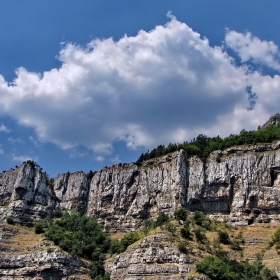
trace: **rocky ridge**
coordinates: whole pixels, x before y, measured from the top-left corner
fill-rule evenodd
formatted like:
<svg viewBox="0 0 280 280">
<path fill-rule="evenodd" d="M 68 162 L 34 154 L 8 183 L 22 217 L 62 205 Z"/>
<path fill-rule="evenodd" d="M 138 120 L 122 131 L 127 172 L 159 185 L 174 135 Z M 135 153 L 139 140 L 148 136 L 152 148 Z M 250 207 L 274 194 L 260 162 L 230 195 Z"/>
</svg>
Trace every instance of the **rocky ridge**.
<svg viewBox="0 0 280 280">
<path fill-rule="evenodd" d="M 233 223 L 245 225 L 256 222 L 263 223 L 279 221 L 280 207 L 279 200 L 280 174 L 280 141 L 274 144 L 232 147 L 222 151 L 214 151 L 204 163 L 196 156 L 189 156 L 183 150 L 137 164 L 118 164 L 111 167 L 107 167 L 98 172 L 91 178 L 83 172 L 67 173 L 60 175 L 51 182 L 44 171 L 26 163 L 14 170 L 9 170 L 0 174 L 0 211 L 2 219 L 8 216 L 13 217 L 15 221 L 23 224 L 35 222 L 47 217 L 54 217 L 61 209 L 78 211 L 89 216 L 95 217 L 105 226 L 108 231 L 129 231 L 139 228 L 144 219 L 156 217 L 160 212 L 172 214 L 177 207 L 185 207 L 191 211 L 200 210 L 210 214 L 217 218 L 227 219 Z"/>
<path fill-rule="evenodd" d="M 26 162 L 17 168 L 0 173 L 0 210 L 2 222 L 10 216 L 16 224 L 29 225 L 42 219 L 56 217 L 62 210 L 73 210 L 97 218 L 109 232 L 121 232 L 139 229 L 144 219 L 156 217 L 161 211 L 171 215 L 178 207 L 183 207 L 191 211 L 200 210 L 210 214 L 216 219 L 225 220 L 237 225 L 275 223 L 280 221 L 280 142 L 272 144 L 234 147 L 221 151 L 214 151 L 204 163 L 196 156 L 188 156 L 184 150 L 140 163 L 119 164 L 104 168 L 91 176 L 83 172 L 61 174 L 52 181 L 40 167 Z M 188 279 L 194 270 L 196 260 L 194 256 L 180 253 L 176 245 L 167 233 L 162 232 L 146 237 L 140 242 L 129 247 L 127 251 L 106 262 L 106 271 L 112 273 L 111 279 Z M 3 233 L 0 228 L 1 241 L 0 268 L 0 279 L 42 279 L 87 279 L 83 274 L 89 272 L 87 263 L 73 258 L 56 247 L 44 242 L 29 246 L 29 250 L 21 250 L 4 242 Z M 3 225 L 4 237 L 9 235 L 8 225 Z M 207 279 L 196 275 L 194 279 Z M 11 233 L 14 237 L 18 233 Z"/>
</svg>

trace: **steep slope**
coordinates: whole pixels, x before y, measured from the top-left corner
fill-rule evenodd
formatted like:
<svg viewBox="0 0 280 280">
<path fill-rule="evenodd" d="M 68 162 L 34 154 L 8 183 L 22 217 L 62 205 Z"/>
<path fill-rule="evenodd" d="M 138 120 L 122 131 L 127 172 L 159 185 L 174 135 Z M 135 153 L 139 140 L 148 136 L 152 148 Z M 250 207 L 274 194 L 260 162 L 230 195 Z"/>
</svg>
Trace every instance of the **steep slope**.
<svg viewBox="0 0 280 280">
<path fill-rule="evenodd" d="M 33 229 L 23 227 L 14 225 L 1 225 L 0 228 L 0 252 L 0 278 L 4 280 L 17 279 L 43 279 L 47 280 L 56 279 L 69 279 L 69 277 L 73 277 L 72 279 L 86 280 L 90 279 L 89 274 L 89 264 L 84 261 L 74 258 L 60 249 L 51 242 L 49 241 L 44 241 L 41 236 L 34 234 Z"/>
<path fill-rule="evenodd" d="M 223 151 L 216 151 L 211 154 L 204 163 L 196 156 L 189 156 L 183 150 L 137 164 L 119 164 L 103 169 L 90 178 L 83 172 L 67 173 L 59 175 L 52 184 L 43 171 L 25 162 L 21 167 L 0 174 L 0 208 L 2 220 L 8 216 L 13 217 L 16 222 L 25 223 L 37 221 L 43 218 L 55 216 L 60 209 L 73 210 L 96 218 L 105 226 L 108 231 L 128 231 L 139 228 L 144 219 L 157 216 L 161 212 L 172 214 L 175 209 L 182 206 L 192 211 L 199 210 L 209 213 L 218 218 L 244 225 L 255 223 L 279 222 L 280 209 L 279 199 L 280 175 L 280 141 L 274 144 L 232 147 Z"/>
</svg>

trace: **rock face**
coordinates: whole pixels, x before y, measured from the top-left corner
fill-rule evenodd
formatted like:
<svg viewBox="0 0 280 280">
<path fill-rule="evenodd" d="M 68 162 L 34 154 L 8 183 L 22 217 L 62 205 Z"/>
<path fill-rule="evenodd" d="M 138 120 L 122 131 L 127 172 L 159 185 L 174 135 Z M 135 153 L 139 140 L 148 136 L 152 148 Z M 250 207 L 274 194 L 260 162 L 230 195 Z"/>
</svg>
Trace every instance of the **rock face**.
<svg viewBox="0 0 280 280">
<path fill-rule="evenodd" d="M 80 280 L 85 279 L 89 280 L 89 264 L 81 260 L 74 258 L 61 250 L 49 241 L 41 241 L 39 236 L 34 234 L 32 229 L 28 229 L 17 226 L 1 225 L 0 228 L 0 247 L 1 251 L 0 258 L 0 278 L 4 280 L 21 279 L 41 279 L 49 280 L 56 279 L 70 279 L 70 275 L 74 279 Z"/>
<path fill-rule="evenodd" d="M 13 217 L 15 222 L 19 222 L 23 224 L 27 224 L 34 221 L 38 221 L 49 216 L 51 216 L 55 208 L 56 202 L 56 198 L 51 187 L 49 186 L 47 175 L 39 169 L 36 169 L 34 165 L 25 163 L 22 166 L 14 170 L 12 169 L 4 173 L 0 174 L 0 213 L 2 214 L 2 218 L 9 216 Z"/>
<path fill-rule="evenodd" d="M 89 180 L 84 172 L 77 172 L 73 173 L 68 173 L 62 174 L 57 177 L 54 182 L 54 192 L 57 199 L 57 207 L 68 210 L 77 211 L 83 214 L 86 212 L 87 206 L 89 186 Z"/>
<path fill-rule="evenodd" d="M 26 219 L 32 221 L 36 221 L 42 218 L 55 216 L 57 209 L 75 210 L 96 218 L 110 231 L 128 231 L 138 228 L 143 220 L 157 216 L 161 211 L 171 215 L 177 207 L 185 207 L 191 211 L 200 210 L 220 218 L 225 218 L 232 222 L 242 224 L 249 224 L 255 222 L 262 222 L 279 221 L 280 207 L 279 201 L 280 195 L 280 142 L 274 144 L 232 147 L 223 151 L 212 152 L 204 164 L 197 156 L 188 156 L 185 151 L 175 152 L 162 157 L 149 160 L 137 165 L 133 163 L 127 164 L 119 164 L 105 168 L 95 174 L 90 178 L 82 172 L 60 174 L 51 184 L 44 172 L 37 168 L 27 163 L 16 169 L 0 174 L 0 201 L 2 217 L 10 216 L 14 217 L 15 221 L 22 222 Z"/>
<path fill-rule="evenodd" d="M 182 174 L 186 171 L 186 154 L 182 151 L 159 158 L 145 162 L 138 166 L 134 164 L 119 164 L 109 168 L 106 168 L 95 174 L 91 181 L 89 195 L 88 206 L 86 214 L 98 218 L 100 222 L 104 223 L 108 230 L 124 230 L 129 231 L 134 228 L 139 226 L 144 219 L 157 216 L 160 211 L 171 213 L 177 208 L 186 202 L 186 192 L 187 176 Z"/>
<path fill-rule="evenodd" d="M 111 273 L 111 279 L 116 280 L 120 279 L 125 280 L 148 279 L 159 280 L 170 279 L 168 280 L 183 279 L 193 279 L 198 280 L 209 279 L 205 277 L 191 277 L 195 271 L 195 260 L 192 256 L 180 253 L 174 242 L 172 242 L 172 237 L 166 233 L 157 233 L 157 234 L 144 238 L 142 242 L 136 245 L 132 245 L 123 253 L 117 256 L 114 260 L 106 261 L 105 268 L 107 272 Z"/>
<path fill-rule="evenodd" d="M 191 210 L 200 210 L 214 214 L 225 214 L 230 216 L 226 217 L 231 221 L 243 224 L 250 224 L 254 222 L 260 222 L 279 221 L 280 206 L 279 202 L 280 194 L 280 149 L 279 151 L 280 142 L 272 145 L 263 145 L 236 147 L 230 148 L 224 151 L 217 151 L 212 153 L 207 160 L 203 168 L 203 163 L 196 164 L 196 170 L 199 170 L 199 166 L 204 169 L 204 182 L 194 187 L 190 183 L 189 188 L 197 192 L 189 192 L 187 204 Z"/>
</svg>

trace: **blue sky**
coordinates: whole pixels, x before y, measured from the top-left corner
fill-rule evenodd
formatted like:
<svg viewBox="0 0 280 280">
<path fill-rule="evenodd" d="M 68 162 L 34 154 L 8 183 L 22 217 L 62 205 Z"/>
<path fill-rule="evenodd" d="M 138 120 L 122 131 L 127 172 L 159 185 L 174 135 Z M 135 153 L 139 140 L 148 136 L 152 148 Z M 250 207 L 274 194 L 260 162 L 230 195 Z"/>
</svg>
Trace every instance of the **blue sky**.
<svg viewBox="0 0 280 280">
<path fill-rule="evenodd" d="M 239 133 L 241 129 L 255 129 L 273 114 L 279 112 L 280 96 L 279 15 L 280 1 L 235 1 L 138 0 L 105 1 L 87 0 L 78 1 L 70 0 L 33 0 L 17 1 L 11 0 L 0 2 L 0 172 L 21 164 L 26 159 L 34 160 L 53 177 L 64 172 L 97 170 L 115 163 L 135 161 L 141 153 L 159 145 L 190 140 L 201 133 L 211 136 Z"/>
</svg>

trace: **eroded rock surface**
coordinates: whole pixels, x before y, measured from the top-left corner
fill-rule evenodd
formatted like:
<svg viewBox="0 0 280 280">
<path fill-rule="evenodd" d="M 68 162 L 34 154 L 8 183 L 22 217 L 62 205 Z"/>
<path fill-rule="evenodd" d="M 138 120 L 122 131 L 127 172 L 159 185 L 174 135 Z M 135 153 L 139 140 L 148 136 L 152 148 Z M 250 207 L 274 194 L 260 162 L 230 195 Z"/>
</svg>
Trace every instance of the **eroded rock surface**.
<svg viewBox="0 0 280 280">
<path fill-rule="evenodd" d="M 108 230 L 120 230 L 124 229 L 128 231 L 139 226 L 144 219 L 157 216 L 160 211 L 171 213 L 177 208 L 185 204 L 186 198 L 186 186 L 187 182 L 186 165 L 186 154 L 182 151 L 163 156 L 165 157 L 153 159 L 143 163 L 139 166 L 135 164 L 119 164 L 112 167 L 106 168 L 96 173 L 91 182 L 90 186 L 87 215 L 95 217 L 106 226 Z"/>
<path fill-rule="evenodd" d="M 56 198 L 51 187 L 50 187 L 46 173 L 32 165 L 24 162 L 19 168 L 5 172 L 0 175 L 0 211 L 2 219 L 8 216 L 13 217 L 14 221 L 25 224 L 43 219 L 51 216 L 55 208 Z"/>
<path fill-rule="evenodd" d="M 187 279 L 206 280 L 206 277 L 193 277 L 195 270 L 195 263 L 196 261 L 193 256 L 180 253 L 176 245 L 169 234 L 165 233 L 157 233 L 157 234 L 146 237 L 138 244 L 131 245 L 125 252 L 120 254 L 113 260 L 107 261 L 105 266 L 107 272 L 111 273 L 111 279 L 118 280 L 154 279 L 159 280 L 167 279 L 170 280 Z"/>
<path fill-rule="evenodd" d="M 32 229 L 27 229 L 18 226 L 0 225 L 0 279 L 6 280 L 15 279 L 26 279 L 48 280 L 69 279 L 70 275 L 72 279 L 89 280 L 89 264 L 79 259 L 74 258 L 57 247 L 50 241 L 42 241 L 40 236 L 34 234 Z"/>
<path fill-rule="evenodd" d="M 185 207 L 191 211 L 200 210 L 222 219 L 226 218 L 234 223 L 243 224 L 249 224 L 255 222 L 272 222 L 279 221 L 280 207 L 279 201 L 280 177 L 280 141 L 275 144 L 233 147 L 222 151 L 212 152 L 204 164 L 197 156 L 188 156 L 185 151 L 175 152 L 162 157 L 149 160 L 137 165 L 133 163 L 127 164 L 118 164 L 111 167 L 107 167 L 96 173 L 91 179 L 83 172 L 67 173 L 59 175 L 51 184 L 45 173 L 26 163 L 14 170 L 10 170 L 0 174 L 0 209 L 2 218 L 9 216 L 14 217 L 15 221 L 22 222 L 26 220 L 37 221 L 46 217 L 54 217 L 58 209 L 74 210 L 96 218 L 110 231 L 130 231 L 138 228 L 144 219 L 156 217 L 160 212 L 172 214 L 177 207 Z"/>
<path fill-rule="evenodd" d="M 76 172 L 74 173 L 67 173 L 61 174 L 55 179 L 54 184 L 54 192 L 57 199 L 57 207 L 68 210 L 77 211 L 83 214 L 86 212 L 87 208 L 88 197 L 89 185 L 89 180 L 84 172 Z"/>
<path fill-rule="evenodd" d="M 280 192 L 280 153 L 279 148 L 280 142 L 272 145 L 263 145 L 235 147 L 222 151 L 217 151 L 212 153 L 207 160 L 204 166 L 204 183 L 195 187 L 197 195 L 189 195 L 187 204 L 191 210 L 202 210 L 209 213 L 216 214 L 225 214 L 230 216 L 226 217 L 231 221 L 243 224 L 249 224 L 255 222 L 262 222 L 279 221 L 280 206 L 279 202 Z M 203 166 L 202 161 L 199 166 Z M 193 188 L 190 184 L 189 188 Z"/>
</svg>

